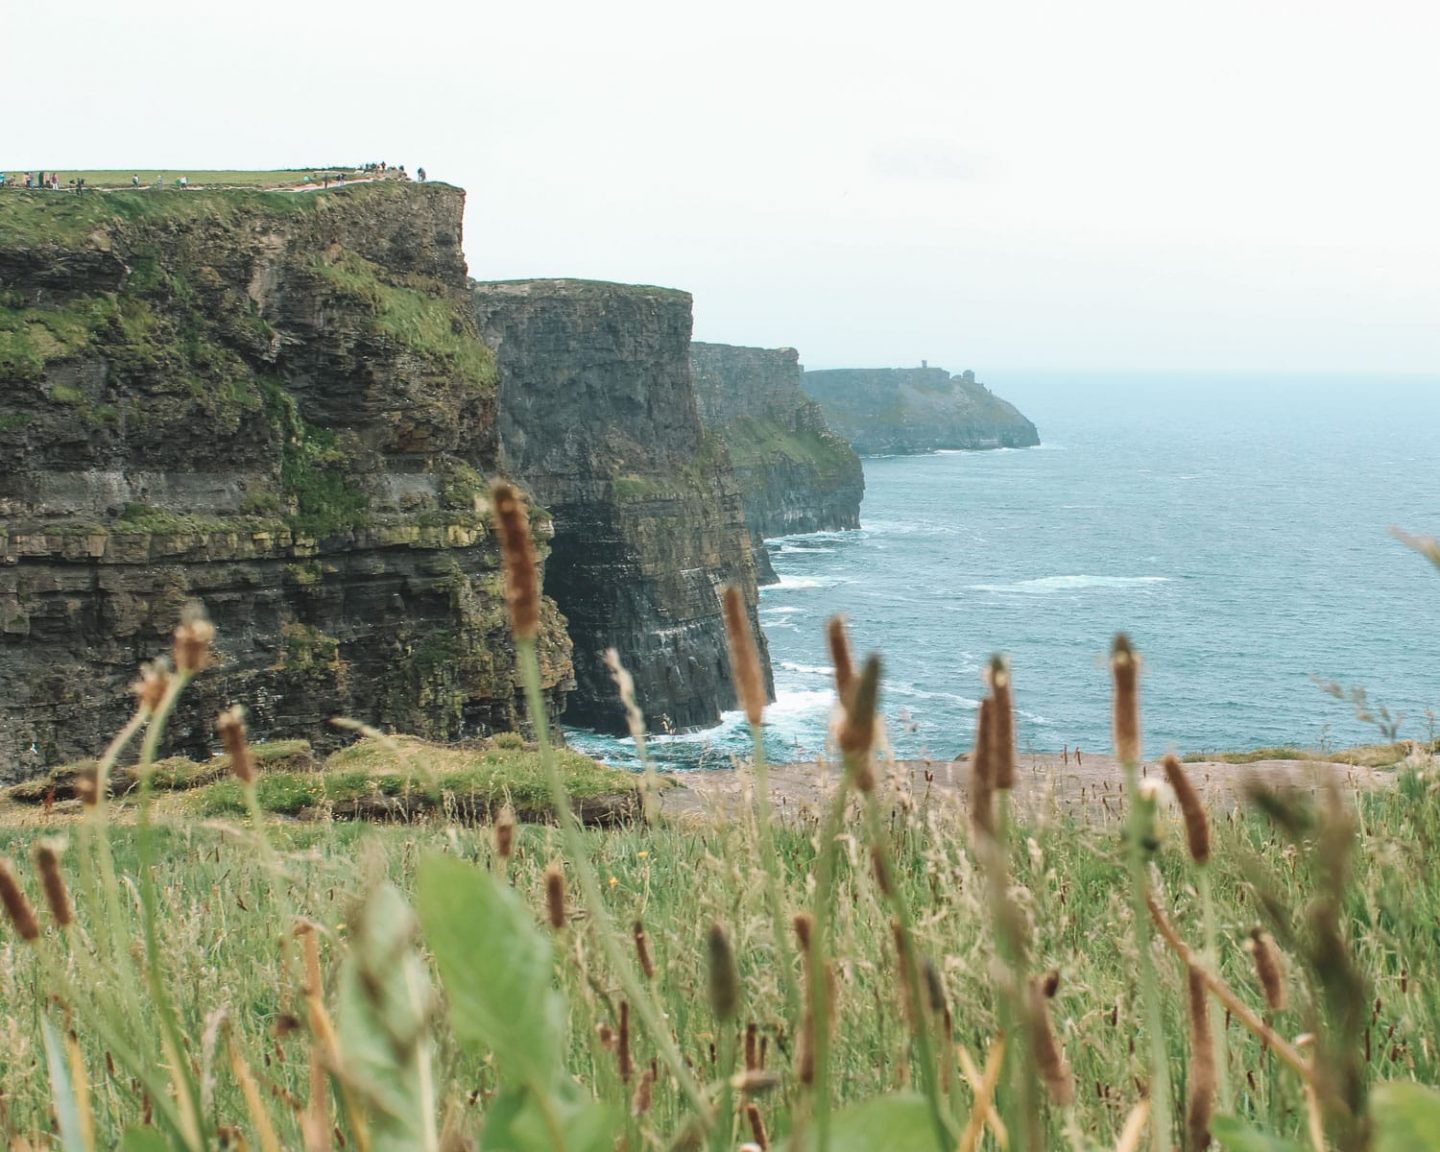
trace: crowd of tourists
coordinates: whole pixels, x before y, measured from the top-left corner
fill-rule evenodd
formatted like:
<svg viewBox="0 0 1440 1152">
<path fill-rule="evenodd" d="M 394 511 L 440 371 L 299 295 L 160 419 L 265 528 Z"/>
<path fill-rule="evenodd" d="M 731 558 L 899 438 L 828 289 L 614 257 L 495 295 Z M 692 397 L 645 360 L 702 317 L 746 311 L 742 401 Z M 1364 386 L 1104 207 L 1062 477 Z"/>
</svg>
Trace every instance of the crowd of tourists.
<svg viewBox="0 0 1440 1152">
<path fill-rule="evenodd" d="M 56 191 L 84 193 L 87 189 L 85 177 L 75 177 L 65 180 L 59 172 L 42 170 L 13 174 L 0 171 L 0 189 L 13 189 Z M 382 178 L 409 180 L 404 164 L 394 168 L 384 161 L 363 164 L 352 171 L 351 175 L 358 175 L 367 180 Z M 347 175 L 345 171 L 313 171 L 305 174 L 300 182 L 304 187 L 319 185 L 325 189 L 345 186 Z M 181 190 L 190 188 L 188 175 L 174 178 L 174 187 Z M 165 188 L 165 176 L 157 173 L 153 185 L 156 190 Z M 137 174 L 131 177 L 131 188 L 142 188 L 142 178 Z M 421 166 L 416 174 L 419 181 L 424 182 L 427 178 L 425 169 Z"/>
</svg>

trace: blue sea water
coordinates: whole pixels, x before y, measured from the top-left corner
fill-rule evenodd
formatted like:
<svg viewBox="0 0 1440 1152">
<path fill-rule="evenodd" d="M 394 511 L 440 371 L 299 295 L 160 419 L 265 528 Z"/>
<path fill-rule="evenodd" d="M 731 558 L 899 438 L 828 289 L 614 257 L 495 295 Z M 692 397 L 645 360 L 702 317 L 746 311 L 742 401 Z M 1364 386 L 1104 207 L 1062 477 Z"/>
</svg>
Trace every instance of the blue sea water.
<svg viewBox="0 0 1440 1152">
<path fill-rule="evenodd" d="M 1372 701 L 1402 715 L 1401 736 L 1428 736 L 1427 709 L 1440 710 L 1440 573 L 1389 536 L 1389 526 L 1440 534 L 1440 379 L 1033 376 L 994 384 L 1039 425 L 1039 449 L 869 459 L 865 463 L 867 489 L 859 531 L 790 537 L 768 543 L 781 583 L 762 591 L 761 616 L 775 667 L 778 700 L 767 712 L 767 752 L 773 759 L 802 759 L 822 751 L 833 701 L 821 626 L 828 615 L 844 613 L 856 648 L 884 656 L 883 704 L 890 741 L 900 755 L 954 756 L 971 742 L 983 663 L 996 650 L 1012 659 L 1020 747 L 1109 749 L 1108 643 L 1115 630 L 1127 630 L 1145 658 L 1142 693 L 1147 752 L 1240 749 L 1285 743 L 1338 746 L 1377 738 L 1349 704 L 1323 693 L 1316 679 L 1366 688 Z M 717 729 L 653 740 L 655 758 L 672 767 L 724 766 L 749 740 L 736 713 Z M 569 738 L 589 753 L 622 763 L 634 758 L 630 744 L 576 731 Z"/>
</svg>

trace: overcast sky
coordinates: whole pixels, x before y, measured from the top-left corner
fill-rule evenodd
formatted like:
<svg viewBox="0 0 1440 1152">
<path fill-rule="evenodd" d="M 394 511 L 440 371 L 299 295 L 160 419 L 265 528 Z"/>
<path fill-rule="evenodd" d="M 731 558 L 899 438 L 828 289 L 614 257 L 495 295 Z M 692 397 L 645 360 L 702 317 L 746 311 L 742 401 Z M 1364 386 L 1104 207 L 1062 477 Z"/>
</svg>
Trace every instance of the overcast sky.
<svg viewBox="0 0 1440 1152">
<path fill-rule="evenodd" d="M 697 339 L 797 347 L 810 367 L 938 363 L 997 382 L 1022 368 L 1440 371 L 1440 3 L 1107 0 L 786 4 L 785 0 L 639 3 L 246 0 L 242 5 L 186 0 L 0 0 L 0 167 L 290 167 L 385 159 L 468 188 L 466 248 L 473 277 L 579 276 L 680 286 L 695 293 Z"/>
</svg>

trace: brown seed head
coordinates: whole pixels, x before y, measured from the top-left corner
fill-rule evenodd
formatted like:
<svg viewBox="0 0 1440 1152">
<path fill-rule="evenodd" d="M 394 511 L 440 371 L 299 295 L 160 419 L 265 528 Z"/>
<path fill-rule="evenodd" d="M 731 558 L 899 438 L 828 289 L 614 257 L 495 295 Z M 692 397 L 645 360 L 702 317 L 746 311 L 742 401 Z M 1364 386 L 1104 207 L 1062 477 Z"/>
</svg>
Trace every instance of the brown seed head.
<svg viewBox="0 0 1440 1152">
<path fill-rule="evenodd" d="M 1044 998 L 1048 1000 L 1053 999 L 1057 993 L 1061 982 L 1061 975 L 1059 969 L 1050 969 L 1042 979 L 1040 985 Z"/>
<path fill-rule="evenodd" d="M 715 922 L 710 928 L 707 939 L 709 986 L 711 1005 L 717 1020 L 727 1022 L 734 1019 L 738 1008 L 739 994 L 739 979 L 733 952 L 722 926 Z"/>
<path fill-rule="evenodd" d="M 636 1088 L 632 1096 L 631 1107 L 632 1115 L 639 1116 L 647 1114 L 652 1106 L 652 1091 L 656 1076 L 653 1070 L 647 1068 L 637 1083 Z"/>
<path fill-rule="evenodd" d="M 514 811 L 507 805 L 501 809 L 496 818 L 493 830 L 495 853 L 503 863 L 507 861 L 513 856 L 516 827 Z"/>
<path fill-rule="evenodd" d="M 977 734 L 970 767 L 969 789 L 972 827 L 977 835 L 993 837 L 995 833 L 993 732 L 994 728 L 994 701 L 988 696 L 981 701 L 977 717 Z"/>
<path fill-rule="evenodd" d="M 731 662 L 731 671 L 738 698 L 750 724 L 755 727 L 762 723 L 766 697 L 764 681 L 743 595 L 738 585 L 728 584 L 721 591 L 724 620 Z"/>
<path fill-rule="evenodd" d="M 847 758 L 853 758 L 857 763 L 855 785 L 862 793 L 873 790 L 875 780 L 869 757 L 874 745 L 876 721 L 876 711 L 881 665 L 878 657 L 872 654 L 866 660 L 859 678 L 853 689 L 852 699 L 846 709 L 845 722 L 840 731 L 840 745 Z"/>
<path fill-rule="evenodd" d="M 1121 633 L 1116 635 L 1112 646 L 1111 665 L 1114 688 L 1113 707 L 1113 739 L 1116 756 L 1122 763 L 1139 764 L 1141 755 L 1140 717 L 1138 687 L 1139 655 L 1132 649 L 1128 636 Z"/>
<path fill-rule="evenodd" d="M 1015 782 L 1015 734 L 1010 670 L 1005 660 L 998 654 L 993 657 L 990 665 L 988 679 L 994 706 L 993 727 L 990 753 L 992 758 L 994 789 L 1005 791 L 1013 789 Z"/>
<path fill-rule="evenodd" d="M 760 1067 L 758 1056 L 758 1027 L 754 1022 L 750 1022 L 746 1028 L 744 1040 L 744 1059 L 746 1071 L 758 1071 Z"/>
<path fill-rule="evenodd" d="M 523 502 L 514 487 L 501 481 L 493 486 L 491 495 L 501 547 L 507 600 L 510 612 L 512 632 L 518 638 L 535 638 L 539 629 L 540 584 L 528 516 Z"/>
<path fill-rule="evenodd" d="M 544 880 L 546 903 L 548 920 L 552 929 L 558 931 L 564 928 L 566 923 L 566 902 L 564 874 L 561 865 L 557 862 L 551 862 L 544 871 Z"/>
<path fill-rule="evenodd" d="M 647 979 L 653 979 L 655 975 L 655 969 L 649 948 L 647 935 L 643 924 L 640 920 L 636 920 L 633 925 L 633 937 L 638 961 L 642 971 Z"/>
<path fill-rule="evenodd" d="M 634 1066 L 630 1042 L 629 1003 L 621 1000 L 617 1042 L 617 1068 L 623 1083 L 628 1083 L 633 1074 Z"/>
<path fill-rule="evenodd" d="M 847 706 L 849 695 L 853 687 L 855 676 L 848 638 L 843 617 L 837 615 L 829 619 L 826 627 L 828 644 L 833 667 L 837 696 L 842 706 Z"/>
<path fill-rule="evenodd" d="M 926 988 L 928 1008 L 936 1018 L 944 1017 L 946 1010 L 946 998 L 942 978 L 936 964 L 928 956 L 923 958 L 921 968 Z"/>
<path fill-rule="evenodd" d="M 1185 823 L 1188 849 L 1193 860 L 1200 865 L 1206 864 L 1210 857 L 1210 833 L 1208 817 L 1200 797 L 1178 759 L 1172 754 L 1167 754 L 1163 761 L 1164 771 L 1181 810 Z"/>
<path fill-rule="evenodd" d="M 139 710 L 147 714 L 153 713 L 158 709 L 168 690 L 171 678 L 168 662 L 161 659 L 152 662 L 141 664 L 138 680 L 131 684 L 131 691 L 136 697 Z"/>
<path fill-rule="evenodd" d="M 753 1143 L 763 1152 L 767 1152 L 770 1146 L 767 1133 L 758 1106 L 752 1102 L 747 1102 L 745 1106 L 746 1115 L 751 1131 Z"/>
<path fill-rule="evenodd" d="M 1258 980 L 1262 987 L 1267 1007 L 1270 1012 L 1283 1011 L 1289 1002 L 1282 960 L 1274 939 L 1257 925 L 1251 930 L 1250 943 Z"/>
<path fill-rule="evenodd" d="M 23 940 L 34 941 L 40 936 L 40 928 L 32 907 L 19 883 L 11 863 L 8 859 L 0 858 L 0 900 L 13 927 Z"/>
<path fill-rule="evenodd" d="M 1033 1056 L 1053 1102 L 1061 1108 L 1067 1108 L 1073 1103 L 1075 1090 L 1072 1073 L 1055 1034 L 1049 1012 L 1049 1007 L 1041 982 L 1032 980 L 1028 986 L 1028 1012 Z"/>
<path fill-rule="evenodd" d="M 802 912 L 794 915 L 792 919 L 792 927 L 801 951 L 808 954 L 811 946 L 811 939 L 813 923 L 812 917 L 807 913 Z"/>
<path fill-rule="evenodd" d="M 1209 1123 L 1212 1114 L 1217 1078 L 1216 1059 L 1208 1012 L 1206 985 L 1199 971 L 1192 966 L 1187 969 L 1191 1059 L 1188 1073 L 1189 1089 L 1186 1120 L 1189 1139 L 1186 1147 L 1198 1150 L 1208 1148 L 1210 1141 Z"/>
<path fill-rule="evenodd" d="M 231 771 L 244 785 L 255 781 L 256 771 L 253 758 L 247 742 L 243 710 L 238 704 L 220 714 L 215 724 L 230 760 Z"/>
<path fill-rule="evenodd" d="M 63 846 L 58 842 L 43 838 L 34 845 L 34 856 L 46 903 L 58 927 L 66 928 L 74 921 L 74 914 L 59 861 L 59 856 Z"/>
<path fill-rule="evenodd" d="M 193 675 L 202 671 L 211 663 L 211 648 L 215 635 L 215 629 L 198 602 L 190 602 L 182 612 L 182 621 L 175 631 L 174 636 L 173 658 L 176 669 L 182 674 Z"/>
</svg>

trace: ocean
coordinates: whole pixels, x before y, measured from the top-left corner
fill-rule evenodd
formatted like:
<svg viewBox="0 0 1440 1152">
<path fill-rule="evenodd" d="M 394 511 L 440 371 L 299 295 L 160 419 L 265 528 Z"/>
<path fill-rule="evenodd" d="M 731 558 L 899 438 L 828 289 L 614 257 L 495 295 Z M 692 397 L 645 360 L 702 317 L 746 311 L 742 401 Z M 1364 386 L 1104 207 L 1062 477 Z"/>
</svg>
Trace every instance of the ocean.
<svg viewBox="0 0 1440 1152">
<path fill-rule="evenodd" d="M 1389 527 L 1440 535 L 1440 379 L 1031 375 L 996 380 L 992 386 L 1036 422 L 1043 442 L 1040 448 L 868 459 L 861 530 L 792 537 L 768 542 L 781 583 L 762 590 L 761 615 L 775 668 L 777 702 L 767 711 L 767 754 L 773 761 L 810 759 L 823 750 L 833 703 L 822 628 L 830 614 L 844 614 L 857 652 L 878 651 L 883 659 L 882 704 L 889 741 L 899 756 L 950 758 L 971 745 L 983 663 L 998 650 L 1012 662 L 1020 750 L 1109 749 L 1108 644 L 1116 630 L 1127 631 L 1143 656 L 1142 700 L 1147 754 L 1245 749 L 1283 744 L 1334 748 L 1380 738 L 1352 704 L 1323 692 L 1321 681 L 1364 690 L 1373 712 L 1382 706 L 1398 719 L 1400 737 L 1427 738 L 1440 712 L 1440 572 L 1390 537 Z M 748 733 L 738 712 L 714 730 L 651 738 L 654 759 L 673 769 L 724 766 L 748 748 Z M 631 743 L 571 729 L 566 737 L 581 750 L 616 763 L 634 763 Z"/>
</svg>

